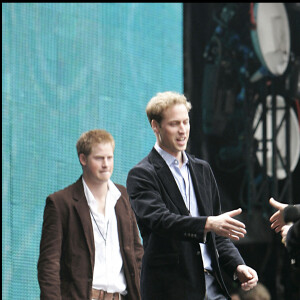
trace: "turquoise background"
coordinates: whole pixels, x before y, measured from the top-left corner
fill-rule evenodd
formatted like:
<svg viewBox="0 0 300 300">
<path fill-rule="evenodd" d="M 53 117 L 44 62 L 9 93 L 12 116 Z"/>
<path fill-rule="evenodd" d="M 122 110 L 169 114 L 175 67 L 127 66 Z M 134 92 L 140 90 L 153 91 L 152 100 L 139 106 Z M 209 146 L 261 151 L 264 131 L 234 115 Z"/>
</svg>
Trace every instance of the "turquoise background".
<svg viewBox="0 0 300 300">
<path fill-rule="evenodd" d="M 154 135 L 146 118 L 145 107 L 150 98 L 158 92 L 169 90 L 183 92 L 183 3 L 3 3 L 2 8 L 2 299 L 39 299 L 39 288 L 37 278 L 37 264 L 44 206 L 47 195 L 76 181 L 81 174 L 81 168 L 77 157 L 75 144 L 81 133 L 94 128 L 103 128 L 111 132 L 116 141 L 114 181 L 125 185 L 128 171 L 149 152 L 155 141 Z"/>
</svg>

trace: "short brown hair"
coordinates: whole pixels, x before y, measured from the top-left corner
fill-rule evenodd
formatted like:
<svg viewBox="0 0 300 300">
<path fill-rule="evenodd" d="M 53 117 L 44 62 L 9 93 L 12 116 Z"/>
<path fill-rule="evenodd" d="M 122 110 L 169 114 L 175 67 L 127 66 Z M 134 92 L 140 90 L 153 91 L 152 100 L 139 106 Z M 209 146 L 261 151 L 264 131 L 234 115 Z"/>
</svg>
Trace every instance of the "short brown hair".
<svg viewBox="0 0 300 300">
<path fill-rule="evenodd" d="M 159 125 L 162 120 L 163 116 L 163 112 L 170 107 L 176 104 L 183 104 L 186 106 L 188 113 L 192 107 L 190 102 L 187 101 L 186 97 L 182 94 L 177 93 L 177 92 L 168 91 L 166 92 L 157 93 L 153 98 L 151 98 L 147 105 L 146 110 L 146 112 L 150 125 L 152 120 L 158 121 Z"/>
<path fill-rule="evenodd" d="M 91 153 L 93 145 L 100 143 L 111 143 L 114 151 L 115 146 L 115 142 L 113 136 L 108 132 L 102 129 L 95 129 L 83 133 L 78 140 L 76 144 L 77 151 L 78 157 L 82 153 L 87 156 Z"/>
</svg>

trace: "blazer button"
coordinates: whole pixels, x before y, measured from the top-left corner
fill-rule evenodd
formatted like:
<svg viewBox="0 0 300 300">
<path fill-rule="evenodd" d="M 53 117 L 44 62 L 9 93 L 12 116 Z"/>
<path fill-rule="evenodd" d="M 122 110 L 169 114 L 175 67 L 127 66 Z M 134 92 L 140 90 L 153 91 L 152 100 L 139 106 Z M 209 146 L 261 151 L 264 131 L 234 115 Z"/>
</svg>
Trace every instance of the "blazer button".
<svg viewBox="0 0 300 300">
<path fill-rule="evenodd" d="M 196 255 L 200 255 L 201 254 L 199 250 L 198 252 L 197 250 Z"/>
</svg>

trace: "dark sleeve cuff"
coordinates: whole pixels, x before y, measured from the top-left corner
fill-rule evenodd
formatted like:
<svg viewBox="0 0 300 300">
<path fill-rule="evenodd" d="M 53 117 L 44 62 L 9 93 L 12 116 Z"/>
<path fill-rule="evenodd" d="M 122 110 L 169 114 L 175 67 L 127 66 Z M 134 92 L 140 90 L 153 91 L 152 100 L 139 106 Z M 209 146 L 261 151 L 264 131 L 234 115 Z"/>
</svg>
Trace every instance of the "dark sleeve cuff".
<svg viewBox="0 0 300 300">
<path fill-rule="evenodd" d="M 288 205 L 284 210 L 284 219 L 285 223 L 294 222 L 295 222 L 300 219 L 300 205 Z"/>
</svg>

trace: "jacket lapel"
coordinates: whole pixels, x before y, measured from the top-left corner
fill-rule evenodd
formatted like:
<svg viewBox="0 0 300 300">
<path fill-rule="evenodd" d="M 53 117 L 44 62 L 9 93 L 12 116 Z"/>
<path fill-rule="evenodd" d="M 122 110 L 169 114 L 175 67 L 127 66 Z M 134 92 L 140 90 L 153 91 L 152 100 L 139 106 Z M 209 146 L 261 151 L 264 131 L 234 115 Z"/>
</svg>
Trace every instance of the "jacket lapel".
<svg viewBox="0 0 300 300">
<path fill-rule="evenodd" d="M 174 178 L 172 173 L 168 166 L 164 160 L 157 151 L 153 148 L 149 155 L 149 158 L 153 165 L 156 171 L 158 176 L 166 190 L 171 200 L 178 209 L 182 215 L 189 215 L 188 209 L 187 209 L 179 189 Z"/>
<path fill-rule="evenodd" d="M 194 160 L 193 156 L 187 154 L 189 159 L 189 168 L 192 180 L 195 193 L 197 201 L 198 208 L 200 215 L 205 216 L 210 214 L 206 208 L 208 206 L 206 205 L 207 197 L 203 188 L 205 186 L 204 182 L 203 167 Z"/>
<path fill-rule="evenodd" d="M 127 212 L 129 211 L 126 208 L 126 202 L 121 200 L 120 198 L 124 196 L 122 194 L 115 205 L 115 212 L 117 220 L 117 226 L 119 241 L 120 245 L 120 249 L 121 249 L 123 249 L 124 245 L 124 241 L 123 237 L 124 233 L 124 231 L 126 235 L 130 229 L 129 217 Z M 122 251 L 121 252 L 123 255 Z"/>
<path fill-rule="evenodd" d="M 75 185 L 75 189 L 73 194 L 73 198 L 75 203 L 74 206 L 81 221 L 81 222 L 86 239 L 88 247 L 90 253 L 91 263 L 92 267 L 94 264 L 94 255 L 95 251 L 94 246 L 94 240 L 93 231 L 90 214 L 89 208 L 86 197 L 85 197 L 83 185 L 82 181 L 82 177 L 80 177 L 78 181 L 77 181 Z"/>
</svg>

